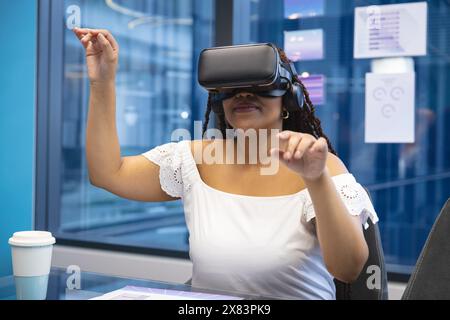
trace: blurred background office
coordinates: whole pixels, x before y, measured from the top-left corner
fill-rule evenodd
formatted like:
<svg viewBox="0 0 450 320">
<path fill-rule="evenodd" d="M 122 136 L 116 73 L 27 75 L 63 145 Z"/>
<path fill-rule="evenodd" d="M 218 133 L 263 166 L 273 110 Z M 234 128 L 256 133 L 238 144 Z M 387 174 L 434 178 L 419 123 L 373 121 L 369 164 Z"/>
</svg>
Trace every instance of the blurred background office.
<svg viewBox="0 0 450 320">
<path fill-rule="evenodd" d="M 296 1 L 250 0 L 16 0 L 0 0 L 0 26 L 3 34 L 0 55 L 0 195 L 2 206 L 0 210 L 0 276 L 11 273 L 10 254 L 7 239 L 14 231 L 33 228 L 51 231 L 58 240 L 53 263 L 60 266 L 76 264 L 89 271 L 181 281 L 189 278 L 188 236 L 181 202 L 143 203 L 121 199 L 89 184 L 85 154 L 85 138 L 89 88 L 83 49 L 70 30 L 75 26 L 109 29 L 121 46 L 117 83 L 117 123 L 123 155 L 135 155 L 169 141 L 172 131 L 179 128 L 193 129 L 193 121 L 203 120 L 207 96 L 197 83 L 197 59 L 201 50 L 212 46 L 264 42 L 271 42 L 286 48 L 287 38 L 294 35 L 320 44 L 296 57 L 294 49 L 291 56 L 311 93 L 325 131 L 350 171 L 370 192 L 380 220 L 379 226 L 390 280 L 394 282 L 407 281 L 437 214 L 450 194 L 450 95 L 448 87 L 450 71 L 450 2 L 445 0 L 427 0 L 426 54 L 390 60 L 385 64 L 374 58 L 355 59 L 355 8 L 376 5 L 414 3 L 418 1 L 392 0 L 303 0 Z M 407 143 L 369 143 L 365 137 L 366 73 L 389 72 L 392 67 L 402 72 L 415 72 L 414 111 L 414 141 Z"/>
</svg>

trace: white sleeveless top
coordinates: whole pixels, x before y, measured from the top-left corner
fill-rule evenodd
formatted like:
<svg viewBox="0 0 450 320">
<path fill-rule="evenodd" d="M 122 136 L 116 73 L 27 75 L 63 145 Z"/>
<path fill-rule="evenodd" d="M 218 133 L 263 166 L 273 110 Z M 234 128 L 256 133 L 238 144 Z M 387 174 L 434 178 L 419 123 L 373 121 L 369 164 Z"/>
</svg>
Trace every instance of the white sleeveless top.
<svg viewBox="0 0 450 320">
<path fill-rule="evenodd" d="M 189 233 L 190 257 L 193 264 L 193 274 L 192 283 L 194 287 L 223 290 L 292 299 L 335 299 L 335 288 L 332 275 L 326 270 L 314 225 L 311 220 L 315 217 L 313 204 L 307 189 L 291 195 L 267 197 L 248 196 L 227 193 L 208 186 L 201 178 L 191 151 L 190 141 L 183 141 L 176 143 L 169 143 L 156 147 L 142 155 L 160 167 L 160 186 L 169 196 L 182 198 L 187 226 Z M 331 178 L 351 215 L 359 215 L 364 226 L 368 227 L 367 221 L 369 216 L 374 224 L 378 218 L 370 199 L 364 189 L 349 172 Z"/>
</svg>

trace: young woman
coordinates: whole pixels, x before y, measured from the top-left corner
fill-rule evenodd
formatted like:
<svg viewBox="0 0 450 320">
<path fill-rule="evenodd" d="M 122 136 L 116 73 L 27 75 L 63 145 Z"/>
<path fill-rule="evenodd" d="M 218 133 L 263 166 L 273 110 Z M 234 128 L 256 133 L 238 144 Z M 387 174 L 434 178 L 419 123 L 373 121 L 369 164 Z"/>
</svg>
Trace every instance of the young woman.
<svg viewBox="0 0 450 320">
<path fill-rule="evenodd" d="M 306 90 L 297 78 L 305 93 L 306 106 L 303 111 L 290 114 L 283 106 L 283 97 L 270 98 L 243 91 L 223 101 L 223 114 L 218 116 L 221 132 L 228 128 L 247 130 L 276 129 L 282 131 L 278 137 L 285 148 L 274 148 L 262 151 L 280 160 L 280 166 L 275 175 L 260 175 L 263 163 L 225 164 L 205 164 L 202 153 L 194 150 L 209 148 L 222 140 L 197 140 L 163 144 L 142 155 L 121 158 L 115 120 L 115 78 L 120 46 L 107 30 L 75 29 L 74 32 L 85 48 L 90 86 L 90 102 L 87 129 L 87 159 L 91 183 L 122 197 L 134 200 L 154 202 L 182 199 L 189 233 L 190 255 L 193 265 L 192 286 L 236 291 L 271 296 L 304 299 L 335 299 L 334 278 L 349 284 L 358 277 L 368 258 L 368 249 L 361 229 L 370 216 L 374 224 L 379 219 L 366 192 L 337 156 L 328 139 L 323 133 Z M 233 143 L 233 155 L 224 148 L 225 157 L 232 157 L 242 151 L 248 156 L 249 145 Z M 206 114 L 205 132 L 212 108 L 210 97 Z M 283 61 L 289 61 L 280 50 Z"/>
</svg>

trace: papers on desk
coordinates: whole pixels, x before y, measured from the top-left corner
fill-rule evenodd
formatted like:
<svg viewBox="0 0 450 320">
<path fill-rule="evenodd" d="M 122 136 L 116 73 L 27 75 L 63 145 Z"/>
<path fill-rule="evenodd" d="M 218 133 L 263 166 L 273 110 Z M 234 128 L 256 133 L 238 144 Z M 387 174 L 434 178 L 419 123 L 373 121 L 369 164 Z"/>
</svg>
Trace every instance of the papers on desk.
<svg viewBox="0 0 450 320">
<path fill-rule="evenodd" d="M 149 288 L 136 287 L 132 286 L 128 286 L 121 289 L 110 292 L 101 296 L 90 299 L 91 300 L 244 300 L 241 298 L 232 296 L 211 294 L 196 292 L 179 291 L 173 290 Z"/>
</svg>

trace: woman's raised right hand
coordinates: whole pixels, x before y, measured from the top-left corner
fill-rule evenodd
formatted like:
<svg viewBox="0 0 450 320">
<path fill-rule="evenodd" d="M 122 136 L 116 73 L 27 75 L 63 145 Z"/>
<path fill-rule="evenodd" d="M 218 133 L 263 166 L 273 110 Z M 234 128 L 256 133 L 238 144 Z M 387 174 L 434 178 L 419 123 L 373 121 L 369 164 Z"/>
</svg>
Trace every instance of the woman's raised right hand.
<svg viewBox="0 0 450 320">
<path fill-rule="evenodd" d="M 119 45 L 109 31 L 101 29 L 74 28 L 73 31 L 85 49 L 88 72 L 88 74 L 91 84 L 95 84 L 110 83 L 115 81 L 116 72 L 118 63 L 119 51 Z"/>
</svg>

